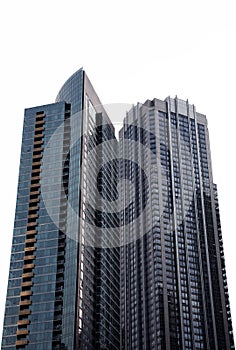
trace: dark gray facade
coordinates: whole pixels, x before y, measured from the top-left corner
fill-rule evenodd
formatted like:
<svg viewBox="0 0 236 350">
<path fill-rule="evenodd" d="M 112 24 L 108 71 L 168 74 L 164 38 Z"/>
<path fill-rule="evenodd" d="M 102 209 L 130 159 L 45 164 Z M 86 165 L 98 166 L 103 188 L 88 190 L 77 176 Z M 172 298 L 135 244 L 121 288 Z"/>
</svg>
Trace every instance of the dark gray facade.
<svg viewBox="0 0 236 350">
<path fill-rule="evenodd" d="M 164 102 L 156 99 L 135 106 L 127 115 L 123 128 L 120 132 L 120 151 L 123 158 L 129 157 L 133 162 L 131 173 L 136 186 L 131 192 L 124 186 L 121 191 L 123 198 L 135 196 L 135 190 L 138 190 L 139 196 L 135 205 L 130 208 L 130 215 L 134 218 L 132 223 L 128 225 L 123 221 L 123 229 L 121 233 L 121 243 L 126 243 L 121 249 L 121 346 L 122 350 L 151 349 L 161 350 L 180 349 L 190 350 L 195 349 L 234 349 L 234 345 L 223 250 L 216 186 L 213 182 L 210 150 L 206 116 L 196 112 L 194 106 L 182 100 L 167 98 Z M 128 139 L 129 147 L 124 146 Z"/>
</svg>

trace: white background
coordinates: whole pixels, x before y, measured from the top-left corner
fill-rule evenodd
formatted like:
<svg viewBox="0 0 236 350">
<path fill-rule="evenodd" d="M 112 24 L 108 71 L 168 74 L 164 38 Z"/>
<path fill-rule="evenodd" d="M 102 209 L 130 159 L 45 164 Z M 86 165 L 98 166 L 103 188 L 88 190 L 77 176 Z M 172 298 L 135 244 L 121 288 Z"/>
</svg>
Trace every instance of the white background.
<svg viewBox="0 0 236 350">
<path fill-rule="evenodd" d="M 2 328 L 16 197 L 24 108 L 50 103 L 54 102 L 57 92 L 68 77 L 78 69 L 83 66 L 103 103 L 137 103 L 156 97 L 162 99 L 168 96 L 189 99 L 190 103 L 195 104 L 198 111 L 208 116 L 214 175 L 214 181 L 218 184 L 221 216 L 232 314 L 234 325 L 236 321 L 236 285 L 233 266 L 236 262 L 235 246 L 235 200 L 236 196 L 235 183 L 235 124 L 236 40 L 236 27 L 234 1 L 228 0 L 181 0 L 145 1 L 121 0 L 117 1 L 101 0 L 72 1 L 50 0 L 10 0 L 0 2 L 0 55 L 1 59 L 0 70 L 1 115 L 0 134 L 1 169 L 0 176 L 0 236 L 0 282 L 0 334 Z"/>
</svg>

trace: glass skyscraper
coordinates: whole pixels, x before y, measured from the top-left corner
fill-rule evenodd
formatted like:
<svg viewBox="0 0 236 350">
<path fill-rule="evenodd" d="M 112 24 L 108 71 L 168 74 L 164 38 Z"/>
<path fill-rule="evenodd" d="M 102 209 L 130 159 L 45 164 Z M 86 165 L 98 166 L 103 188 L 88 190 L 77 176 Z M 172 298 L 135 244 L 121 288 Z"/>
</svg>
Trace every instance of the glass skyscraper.
<svg viewBox="0 0 236 350">
<path fill-rule="evenodd" d="M 114 148 L 103 147 L 95 154 L 90 150 L 103 139 L 114 139 L 114 129 L 93 88 L 82 68 L 68 79 L 60 91 L 54 104 L 27 109 L 25 113 L 19 176 L 19 182 L 12 249 L 3 334 L 2 349 L 35 349 L 39 350 L 56 349 L 119 349 L 119 245 L 114 243 L 111 249 L 104 248 L 102 233 L 94 232 L 94 220 L 99 227 L 100 218 L 85 208 L 88 199 L 90 207 L 96 200 L 94 177 L 100 158 L 111 157 L 116 148 L 114 141 Z M 119 239 L 115 228 L 112 240 Z"/>
<path fill-rule="evenodd" d="M 234 349 L 234 345 L 220 221 L 217 188 L 213 181 L 207 121 L 205 115 L 198 113 L 194 106 L 177 98 L 163 101 L 156 99 L 132 107 L 127 113 L 117 139 L 114 127 L 84 71 L 80 69 L 67 80 L 59 92 L 55 103 L 27 109 L 25 111 L 17 200 L 3 334 L 2 349 L 49 350 L 59 349 L 76 350 L 224 350 Z"/>
</svg>

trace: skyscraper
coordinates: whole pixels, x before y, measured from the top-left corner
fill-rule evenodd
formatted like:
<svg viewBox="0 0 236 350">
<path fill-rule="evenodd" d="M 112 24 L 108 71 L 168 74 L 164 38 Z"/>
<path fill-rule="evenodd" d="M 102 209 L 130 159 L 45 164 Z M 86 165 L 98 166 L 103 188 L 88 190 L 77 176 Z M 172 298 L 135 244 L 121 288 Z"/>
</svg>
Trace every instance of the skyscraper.
<svg viewBox="0 0 236 350">
<path fill-rule="evenodd" d="M 179 99 L 168 98 L 164 101 L 156 99 L 135 106 L 126 116 L 123 128 L 120 132 L 120 148 L 123 158 L 127 157 L 133 162 L 130 170 L 131 178 L 136 184 L 132 191 L 127 190 L 127 183 L 122 188 L 123 203 L 129 197 L 133 195 L 135 205 L 129 206 L 129 215 L 134 221 L 123 218 L 121 234 L 121 335 L 123 350 L 146 349 L 164 350 L 175 349 L 234 349 L 233 337 L 222 240 L 217 193 L 217 188 L 213 181 L 207 122 L 205 115 L 198 113 L 193 105 Z"/>
<path fill-rule="evenodd" d="M 163 101 L 156 99 L 134 106 L 128 111 L 117 141 L 114 127 L 84 71 L 80 69 L 65 82 L 53 104 L 26 109 L 25 113 L 16 210 L 3 334 L 2 349 L 7 350 L 19 349 L 116 350 L 192 350 L 202 349 L 211 350 L 234 349 L 234 345 L 228 293 L 216 186 L 213 181 L 209 141 L 206 116 L 196 112 L 194 106 L 177 98 Z"/>
<path fill-rule="evenodd" d="M 39 350 L 54 349 L 119 349 L 119 248 L 117 243 L 113 249 L 103 249 L 102 236 L 97 233 L 95 238 L 93 225 L 89 224 L 89 211 L 85 212 L 85 202 L 89 200 L 90 205 L 96 202 L 95 185 L 93 175 L 96 171 L 98 159 L 111 155 L 114 149 L 103 147 L 95 154 L 89 150 L 102 139 L 114 138 L 114 129 L 84 71 L 80 69 L 63 85 L 54 104 L 27 109 L 25 113 L 16 210 L 3 335 L 2 349 L 35 349 Z M 95 125 L 103 119 L 103 130 Z M 92 220 L 96 220 L 99 227 L 99 219 L 92 214 Z M 101 240 L 97 244 L 94 240 Z"/>
</svg>

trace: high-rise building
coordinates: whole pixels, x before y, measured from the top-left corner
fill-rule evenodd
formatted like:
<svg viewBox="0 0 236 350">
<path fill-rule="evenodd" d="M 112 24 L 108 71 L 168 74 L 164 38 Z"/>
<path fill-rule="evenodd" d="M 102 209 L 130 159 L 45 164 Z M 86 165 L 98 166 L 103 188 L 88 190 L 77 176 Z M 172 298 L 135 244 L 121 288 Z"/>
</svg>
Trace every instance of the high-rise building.
<svg viewBox="0 0 236 350">
<path fill-rule="evenodd" d="M 121 218 L 121 265 L 121 341 L 123 350 L 149 349 L 162 350 L 180 349 L 191 350 L 203 349 L 207 350 L 234 349 L 234 345 L 221 230 L 216 186 L 213 182 L 211 159 L 207 122 L 205 115 L 197 113 L 194 106 L 177 98 L 173 99 L 168 98 L 164 101 L 155 99 L 133 107 L 126 117 L 123 128 L 120 132 L 120 148 L 122 157 L 133 161 L 128 173 L 136 185 L 129 191 L 126 182 L 121 189 L 123 203 L 127 202 L 126 197 L 134 197 L 133 203 L 128 207 L 130 216 Z"/>
<path fill-rule="evenodd" d="M 168 98 L 164 101 L 156 99 L 132 107 L 127 113 L 117 140 L 114 127 L 84 71 L 80 69 L 66 81 L 53 104 L 26 109 L 25 113 L 16 210 L 2 344 L 2 349 L 49 350 L 59 349 L 76 350 L 225 350 L 234 349 L 234 345 L 216 186 L 213 181 L 207 121 L 205 115 L 196 112 L 195 107 L 186 101 Z"/>
<path fill-rule="evenodd" d="M 115 243 L 117 231 L 113 230 L 113 248 L 107 250 L 107 244 L 103 244 L 103 238 L 97 231 L 95 236 L 93 221 L 101 227 L 98 210 L 89 214 L 89 209 L 85 210 L 86 201 L 92 207 L 99 208 L 96 198 L 94 177 L 100 160 L 112 155 L 116 148 L 116 141 L 113 148 L 104 146 L 96 152 L 92 152 L 94 145 L 101 143 L 101 140 L 114 139 L 114 129 L 93 88 L 82 68 L 67 80 L 61 89 L 54 104 L 27 109 L 25 113 L 16 210 L 5 315 L 2 345 L 2 349 L 35 349 L 39 350 L 60 349 L 110 349 L 119 350 L 119 245 Z M 107 182 L 100 174 L 99 181 Z"/>
</svg>

